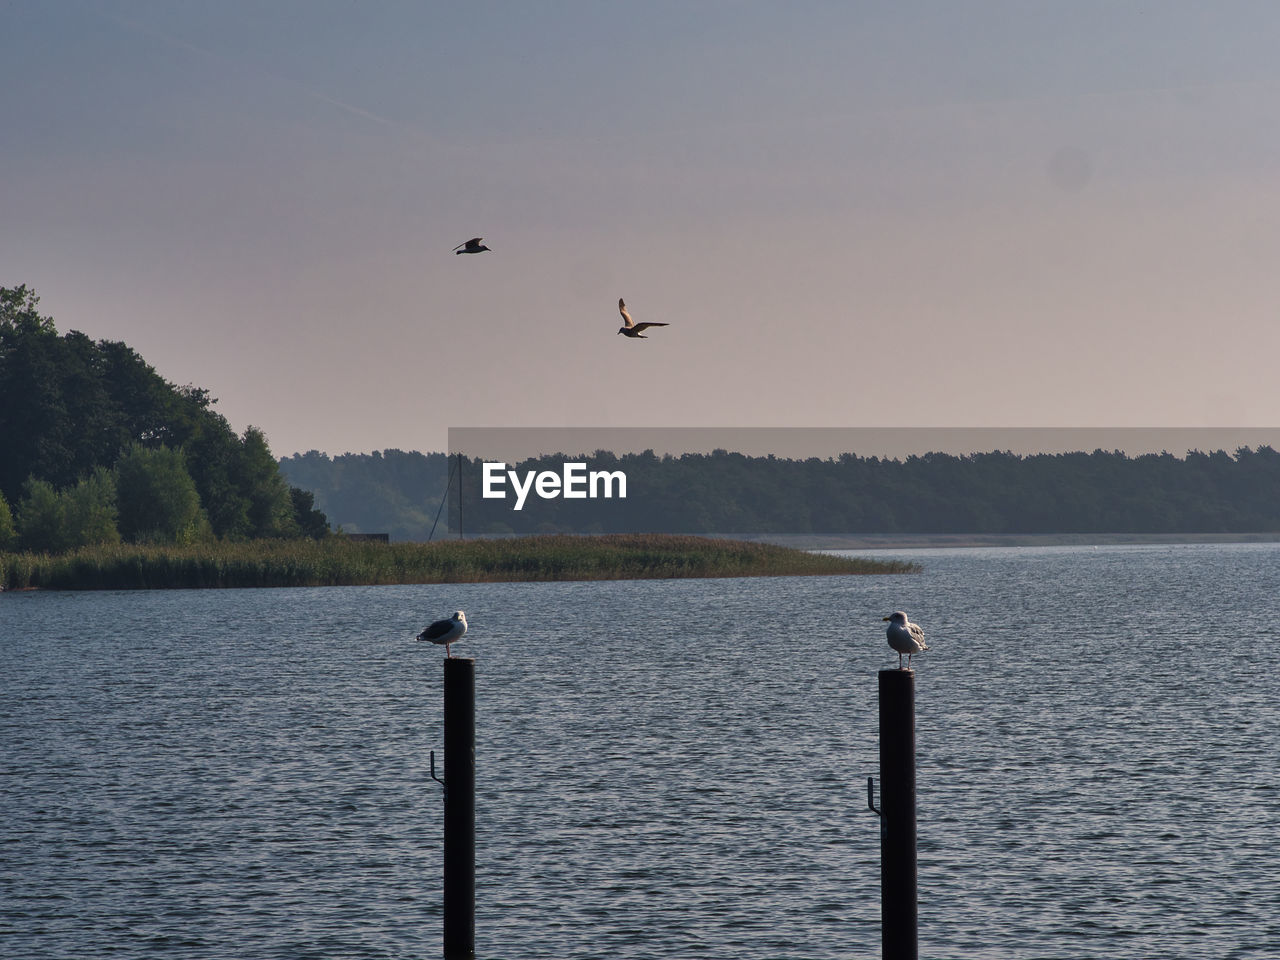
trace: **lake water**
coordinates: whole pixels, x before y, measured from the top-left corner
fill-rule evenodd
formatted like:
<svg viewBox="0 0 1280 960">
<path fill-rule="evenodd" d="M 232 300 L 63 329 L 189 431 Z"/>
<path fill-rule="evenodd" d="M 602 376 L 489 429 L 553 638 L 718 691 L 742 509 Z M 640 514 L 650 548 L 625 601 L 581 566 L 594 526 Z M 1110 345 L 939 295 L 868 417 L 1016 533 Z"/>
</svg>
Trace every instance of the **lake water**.
<svg viewBox="0 0 1280 960">
<path fill-rule="evenodd" d="M 440 956 L 441 795 L 428 773 L 428 751 L 442 749 L 440 649 L 412 641 L 425 622 L 464 608 L 472 630 L 454 652 L 477 659 L 477 950 L 482 958 L 847 958 L 879 956 L 879 823 L 866 808 L 865 777 L 878 774 L 876 671 L 895 665 L 879 618 L 900 607 L 925 627 L 932 647 L 916 663 L 921 957 L 940 958 L 1280 958 L 1280 544 L 917 550 L 885 553 L 923 562 L 919 576 L 0 595 L 0 956 L 7 958 L 407 958 Z"/>
</svg>

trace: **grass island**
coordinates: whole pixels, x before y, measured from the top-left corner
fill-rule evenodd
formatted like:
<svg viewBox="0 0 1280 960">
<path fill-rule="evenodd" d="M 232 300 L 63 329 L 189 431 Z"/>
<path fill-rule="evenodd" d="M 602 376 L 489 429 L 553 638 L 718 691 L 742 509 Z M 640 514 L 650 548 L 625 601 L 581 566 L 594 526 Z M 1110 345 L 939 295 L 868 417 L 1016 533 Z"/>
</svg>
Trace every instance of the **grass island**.
<svg viewBox="0 0 1280 960">
<path fill-rule="evenodd" d="M 898 561 L 843 557 L 757 542 L 666 534 L 616 534 L 595 536 L 550 535 L 442 541 L 381 543 L 348 540 L 340 535 L 321 540 L 224 542 L 179 546 L 111 545 L 85 547 L 62 554 L 0 553 L 0 588 L 66 590 L 260 587 L 491 582 L 885 574 L 918 573 L 919 565 Z"/>
</svg>

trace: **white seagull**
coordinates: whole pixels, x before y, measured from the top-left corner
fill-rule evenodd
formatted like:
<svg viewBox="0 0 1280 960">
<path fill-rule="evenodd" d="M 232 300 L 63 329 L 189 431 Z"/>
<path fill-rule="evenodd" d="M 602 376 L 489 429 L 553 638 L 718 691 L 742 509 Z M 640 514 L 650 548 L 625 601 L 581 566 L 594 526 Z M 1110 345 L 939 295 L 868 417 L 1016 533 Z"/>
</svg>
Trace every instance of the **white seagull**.
<svg viewBox="0 0 1280 960">
<path fill-rule="evenodd" d="M 472 254 L 486 251 L 490 251 L 490 248 L 482 244 L 482 237 L 475 237 L 454 248 L 455 254 Z"/>
<path fill-rule="evenodd" d="M 650 322 L 634 323 L 627 309 L 623 299 L 619 297 L 618 308 L 625 324 L 617 332 L 628 337 L 648 339 L 640 332 L 650 327 L 670 325 L 664 322 Z"/>
<path fill-rule="evenodd" d="M 929 649 L 925 642 L 924 633 L 920 626 L 909 621 L 906 614 L 900 610 L 881 619 L 890 623 L 887 632 L 888 645 L 899 654 L 899 668 L 902 669 L 902 655 L 907 654 L 907 669 L 910 669 L 910 655 Z"/>
<path fill-rule="evenodd" d="M 460 639 L 467 632 L 467 623 L 465 613 L 461 611 L 456 611 L 451 618 L 438 620 L 430 624 L 415 638 L 419 641 L 427 641 L 445 645 L 447 656 L 451 657 L 450 644 Z"/>
</svg>

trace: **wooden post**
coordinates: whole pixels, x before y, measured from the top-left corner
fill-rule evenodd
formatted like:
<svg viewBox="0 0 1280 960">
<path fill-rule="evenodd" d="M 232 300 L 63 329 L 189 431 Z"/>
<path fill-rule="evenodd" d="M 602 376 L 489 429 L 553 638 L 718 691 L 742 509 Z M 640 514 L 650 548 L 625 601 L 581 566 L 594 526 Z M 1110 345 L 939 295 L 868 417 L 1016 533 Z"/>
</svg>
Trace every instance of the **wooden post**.
<svg viewBox="0 0 1280 960">
<path fill-rule="evenodd" d="M 882 954 L 885 960 L 918 960 L 917 847 L 914 711 L 914 671 L 901 669 L 879 671 L 882 874 Z"/>
<path fill-rule="evenodd" d="M 445 794 L 443 862 L 443 955 L 446 960 L 472 960 L 475 956 L 475 710 L 474 659 L 445 657 L 444 662 L 444 712 Z"/>
</svg>

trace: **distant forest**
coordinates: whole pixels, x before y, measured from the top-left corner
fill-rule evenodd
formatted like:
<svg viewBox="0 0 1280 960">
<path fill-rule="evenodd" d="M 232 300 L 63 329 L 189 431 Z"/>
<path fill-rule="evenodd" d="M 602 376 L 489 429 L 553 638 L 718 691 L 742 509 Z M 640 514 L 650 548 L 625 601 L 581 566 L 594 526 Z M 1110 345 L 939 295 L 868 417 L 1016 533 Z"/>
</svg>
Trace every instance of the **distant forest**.
<svg viewBox="0 0 1280 960">
<path fill-rule="evenodd" d="M 390 449 L 368 454 L 347 453 L 333 457 L 315 450 L 281 459 L 278 465 L 289 483 L 313 493 L 317 508 L 325 513 L 334 527 L 345 533 L 388 533 L 393 540 L 427 541 L 436 517 L 439 512 L 437 539 L 448 530 L 447 510 L 439 513 L 445 493 L 449 470 L 447 456 L 442 453 L 427 454 Z"/>
<path fill-rule="evenodd" d="M 1130 457 L 1116 450 L 1023 456 L 998 451 L 959 456 L 934 453 L 897 460 L 847 454 L 831 459 L 787 460 L 725 452 L 657 457 L 651 452 L 618 456 L 603 451 L 571 458 L 559 455 L 513 465 L 509 469 L 559 472 L 566 459 L 581 459 L 593 470 L 621 470 L 627 475 L 627 499 L 540 499 L 532 493 L 519 513 L 509 500 L 482 499 L 480 462 L 467 460 L 463 469 L 463 528 L 466 533 L 612 532 L 862 534 L 1280 533 L 1280 453 L 1266 447 Z M 439 510 L 450 471 L 446 455 L 389 451 L 331 457 L 315 451 L 282 460 L 281 469 L 291 484 L 313 491 L 317 507 L 346 532 L 387 532 L 395 539 L 426 540 Z M 456 535 L 458 519 L 456 496 L 449 497 L 434 536 Z"/>
</svg>

